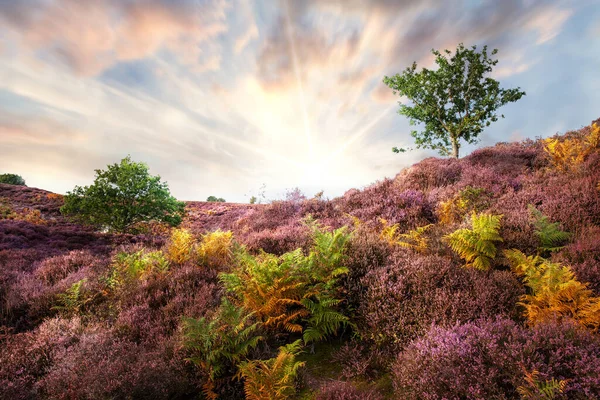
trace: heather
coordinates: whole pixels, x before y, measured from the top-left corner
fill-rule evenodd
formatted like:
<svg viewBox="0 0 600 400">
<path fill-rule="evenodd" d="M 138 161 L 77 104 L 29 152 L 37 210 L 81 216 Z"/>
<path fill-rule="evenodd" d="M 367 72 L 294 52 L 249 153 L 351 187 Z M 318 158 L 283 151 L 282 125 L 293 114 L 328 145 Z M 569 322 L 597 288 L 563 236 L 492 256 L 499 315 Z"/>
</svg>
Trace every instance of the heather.
<svg viewBox="0 0 600 400">
<path fill-rule="evenodd" d="M 390 178 L 330 200 L 319 195 L 308 199 L 296 190 L 283 199 L 264 204 L 237 204 L 222 202 L 188 202 L 181 227 L 175 228 L 156 223 L 140 223 L 132 233 L 102 232 L 66 219 L 59 211 L 63 197 L 31 187 L 0 184 L 0 399 L 192 398 L 439 399 L 600 398 L 600 227 L 600 153 L 595 126 L 544 139 L 501 144 L 475 151 L 462 159 L 426 159 Z"/>
</svg>

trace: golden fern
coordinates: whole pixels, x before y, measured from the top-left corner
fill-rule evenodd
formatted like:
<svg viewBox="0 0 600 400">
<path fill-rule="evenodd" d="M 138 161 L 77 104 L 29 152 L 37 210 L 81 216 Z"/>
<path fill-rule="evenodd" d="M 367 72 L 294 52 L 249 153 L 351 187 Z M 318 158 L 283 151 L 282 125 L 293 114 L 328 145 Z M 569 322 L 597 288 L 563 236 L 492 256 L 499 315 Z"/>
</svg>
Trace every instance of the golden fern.
<svg viewBox="0 0 600 400">
<path fill-rule="evenodd" d="M 600 297 L 593 297 L 593 292 L 588 288 L 586 283 L 579 282 L 570 267 L 555 263 L 538 256 L 527 256 L 518 250 L 506 250 L 504 254 L 511 264 L 512 270 L 523 279 L 525 284 L 531 289 L 531 293 L 523 295 L 520 303 L 525 309 L 525 315 L 531 325 L 554 319 L 569 318 L 594 331 L 598 330 L 600 326 Z"/>
<path fill-rule="evenodd" d="M 262 400 L 266 399 L 275 400 L 283 400 L 292 398 L 296 393 L 295 382 L 299 369 L 305 365 L 305 362 L 296 361 L 296 357 L 301 351 L 302 347 L 300 339 L 290 344 L 280 347 L 277 357 L 266 360 L 259 360 L 245 361 L 240 363 L 238 376 L 244 378 L 244 388 L 247 400 Z"/>
<path fill-rule="evenodd" d="M 432 223 L 428 225 L 422 226 L 410 231 L 407 233 L 398 235 L 397 244 L 401 247 L 412 249 L 418 252 L 423 253 L 427 250 L 429 245 L 429 241 L 424 235 L 433 225 Z"/>
<path fill-rule="evenodd" d="M 549 138 L 544 140 L 544 149 L 548 155 L 553 166 L 557 169 L 564 172 L 584 162 L 587 156 L 600 147 L 600 125 L 594 124 L 588 134 L 581 138 Z"/>
<path fill-rule="evenodd" d="M 472 229 L 465 228 L 459 229 L 444 237 L 452 249 L 462 258 L 466 261 L 466 267 L 472 267 L 481 270 L 486 270 L 490 268 L 492 258 L 495 258 L 497 250 L 493 242 L 502 242 L 503 240 L 499 234 L 501 215 L 481 214 L 477 214 L 473 213 L 471 219 L 472 225 Z"/>
<path fill-rule="evenodd" d="M 230 266 L 233 260 L 233 233 L 230 231 L 225 231 L 218 230 L 205 234 L 202 238 L 196 250 L 199 262 L 201 265 L 210 267 L 219 270 L 223 270 Z"/>
<path fill-rule="evenodd" d="M 388 221 L 382 218 L 379 218 L 379 222 L 381 223 L 382 227 L 380 234 L 380 238 L 385 241 L 392 245 L 396 245 L 396 233 L 399 228 L 399 224 L 389 225 Z"/>
<path fill-rule="evenodd" d="M 194 238 L 188 230 L 183 228 L 176 228 L 172 230 L 166 249 L 167 256 L 170 261 L 180 265 L 191 259 L 194 242 Z"/>
</svg>

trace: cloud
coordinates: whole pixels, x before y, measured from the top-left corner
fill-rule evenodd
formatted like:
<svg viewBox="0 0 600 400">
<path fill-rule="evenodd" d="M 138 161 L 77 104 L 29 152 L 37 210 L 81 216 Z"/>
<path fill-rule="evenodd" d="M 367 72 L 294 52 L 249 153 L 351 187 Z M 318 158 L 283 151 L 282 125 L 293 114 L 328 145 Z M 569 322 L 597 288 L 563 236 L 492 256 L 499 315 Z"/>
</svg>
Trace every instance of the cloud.
<svg viewBox="0 0 600 400">
<path fill-rule="evenodd" d="M 58 144 L 65 141 L 79 141 L 83 140 L 85 136 L 68 125 L 47 117 L 40 117 L 12 114 L 13 113 L 0 112 L 0 143 L 3 145 L 15 144 L 24 145 L 51 145 Z"/>
<path fill-rule="evenodd" d="M 220 62 L 211 55 L 206 56 L 201 45 L 227 30 L 226 15 L 228 4 L 223 0 L 205 0 L 201 1 L 183 0 L 134 0 L 130 1 L 114 0 L 59 0 L 53 1 L 27 0 L 16 2 L 4 1 L 0 3 L 1 28 L 10 28 L 23 45 L 42 57 L 59 60 L 78 73 L 84 75 L 95 75 L 118 62 L 141 59 L 153 55 L 162 50 L 170 51 L 185 65 L 209 65 L 212 70 Z"/>
</svg>

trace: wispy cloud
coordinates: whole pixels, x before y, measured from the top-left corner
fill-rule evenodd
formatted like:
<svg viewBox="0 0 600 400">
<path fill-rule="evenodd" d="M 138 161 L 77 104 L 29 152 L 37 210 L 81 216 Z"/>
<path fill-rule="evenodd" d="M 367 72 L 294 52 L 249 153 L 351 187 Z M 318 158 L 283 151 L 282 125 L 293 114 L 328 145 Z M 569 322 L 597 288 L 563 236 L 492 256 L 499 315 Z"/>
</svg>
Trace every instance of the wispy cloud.
<svg viewBox="0 0 600 400">
<path fill-rule="evenodd" d="M 529 113 L 519 108 L 509 109 L 513 123 L 489 130 L 489 141 L 501 135 L 501 130 L 527 132 L 518 125 L 533 123 L 537 107 L 569 89 L 555 82 L 576 73 L 567 60 L 557 60 L 565 40 L 582 48 L 578 67 L 591 74 L 600 50 L 583 42 L 572 21 L 590 31 L 600 12 L 566 1 L 525 0 L 448 2 L 405 0 L 28 0 L 14 1 L 0 0 L 0 109 L 0 154 L 3 168 L 27 172 L 38 186 L 61 191 L 83 183 L 99 168 L 128 154 L 149 163 L 154 171 L 167 179 L 177 197 L 199 200 L 212 193 L 236 201 L 266 183 L 271 196 L 296 185 L 310 192 L 325 189 L 330 196 L 392 174 L 428 153 L 416 152 L 399 157 L 390 152 L 392 146 L 410 144 L 410 126 L 395 113 L 398 99 L 382 82 L 383 76 L 398 73 L 414 61 L 429 67 L 433 62 L 431 48 L 453 48 L 459 42 L 500 48 L 500 61 L 494 75 L 508 85 L 526 88 Z M 587 102 L 598 103 L 600 94 L 591 85 L 581 85 Z M 573 105 L 568 110 L 580 110 L 582 119 L 591 121 L 590 107 Z M 558 114 L 543 122 L 555 127 Z M 550 64 L 554 83 L 545 75 Z M 27 157 L 31 152 L 44 153 L 44 157 Z"/>
</svg>

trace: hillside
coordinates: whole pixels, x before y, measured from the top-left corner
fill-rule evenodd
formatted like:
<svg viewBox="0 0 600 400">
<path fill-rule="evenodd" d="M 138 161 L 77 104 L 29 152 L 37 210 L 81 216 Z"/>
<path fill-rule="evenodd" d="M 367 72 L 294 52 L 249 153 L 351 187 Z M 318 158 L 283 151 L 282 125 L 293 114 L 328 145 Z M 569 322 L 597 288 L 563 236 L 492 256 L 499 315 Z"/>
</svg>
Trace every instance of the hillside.
<svg viewBox="0 0 600 400">
<path fill-rule="evenodd" d="M 245 374 L 235 379 L 239 366 L 282 355 L 278 348 L 304 338 L 303 352 L 288 359 L 305 362 L 285 391 L 292 398 L 339 399 L 538 399 L 543 387 L 557 399 L 600 399 L 600 129 L 593 125 L 545 140 L 504 143 L 477 150 L 460 160 L 428 158 L 390 178 L 331 200 L 318 198 L 277 201 L 263 205 L 187 202 L 186 216 L 180 230 L 149 225 L 141 235 L 101 233 L 70 222 L 60 215 L 61 196 L 40 189 L 0 184 L 0 399 L 197 398 L 202 392 L 223 398 L 242 398 L 245 386 L 277 387 L 274 376 Z M 192 339 L 192 318 L 212 326 Z M 245 316 L 235 324 L 227 319 L 226 303 Z M 242 353 L 242 331 L 258 342 Z M 307 342 L 305 332 L 319 331 L 319 338 Z M 328 316 L 339 321 L 326 329 Z M 447 237 L 459 229 L 456 242 Z M 480 233 L 475 218 L 483 216 Z"/>
</svg>

